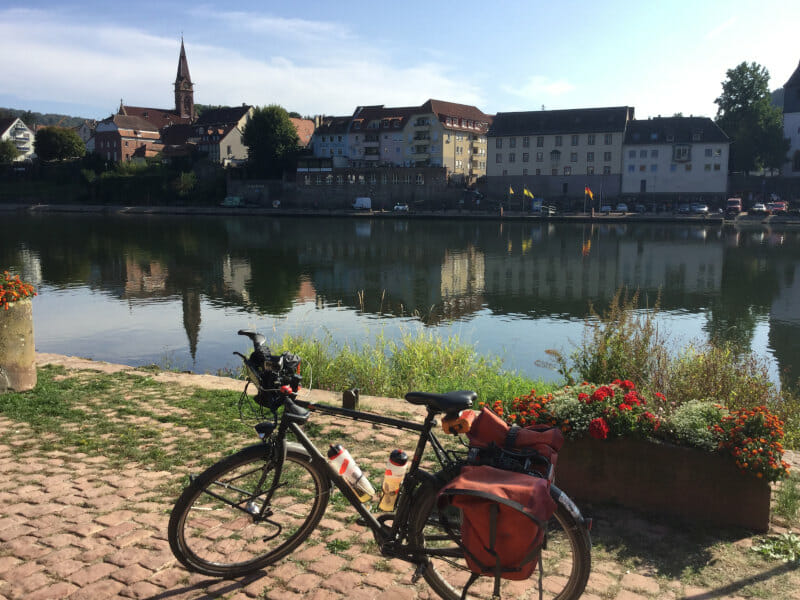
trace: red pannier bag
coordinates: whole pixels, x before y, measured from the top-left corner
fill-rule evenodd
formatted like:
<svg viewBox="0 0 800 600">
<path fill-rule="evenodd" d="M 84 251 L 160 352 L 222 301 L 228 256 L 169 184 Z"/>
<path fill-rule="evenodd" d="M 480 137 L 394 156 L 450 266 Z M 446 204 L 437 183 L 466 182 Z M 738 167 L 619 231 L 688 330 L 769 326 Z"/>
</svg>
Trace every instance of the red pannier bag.
<svg viewBox="0 0 800 600">
<path fill-rule="evenodd" d="M 558 428 L 545 425 L 537 425 L 522 427 L 515 425 L 510 426 L 497 414 L 484 407 L 472 423 L 467 435 L 470 447 L 480 450 L 475 456 L 483 456 L 479 464 L 491 464 L 492 460 L 484 457 L 497 455 L 496 450 L 511 455 L 518 454 L 523 457 L 533 454 L 543 457 L 550 467 L 546 473 L 537 467 L 533 469 L 553 481 L 558 453 L 564 442 L 563 434 Z M 506 464 L 503 468 L 509 468 Z"/>
<path fill-rule="evenodd" d="M 438 495 L 439 518 L 445 529 L 456 538 L 458 534 L 453 531 L 453 524 L 447 521 L 448 505 L 461 509 L 460 544 L 465 553 L 466 562 L 473 574 L 467 587 L 480 575 L 492 575 L 495 579 L 495 593 L 499 592 L 500 579 L 521 580 L 529 578 L 536 568 L 546 532 L 546 523 L 557 508 L 550 494 L 550 482 L 545 478 L 500 469 L 490 466 L 464 466 L 459 475 L 442 488 Z"/>
</svg>

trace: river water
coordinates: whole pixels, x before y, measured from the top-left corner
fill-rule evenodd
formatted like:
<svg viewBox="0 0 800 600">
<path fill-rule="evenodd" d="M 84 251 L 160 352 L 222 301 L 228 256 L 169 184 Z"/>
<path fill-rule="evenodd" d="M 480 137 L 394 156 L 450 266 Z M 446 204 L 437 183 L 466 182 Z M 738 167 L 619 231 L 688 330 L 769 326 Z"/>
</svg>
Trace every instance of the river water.
<svg viewBox="0 0 800 600">
<path fill-rule="evenodd" d="M 230 352 L 247 348 L 237 329 L 253 326 L 274 340 L 287 333 L 326 338 L 338 344 L 429 331 L 475 345 L 479 352 L 501 356 L 506 367 L 534 377 L 557 379 L 557 374 L 541 364 L 549 348 L 567 350 L 581 338 L 590 302 L 601 311 L 621 285 L 640 290 L 643 302 L 652 305 L 661 292 L 660 325 L 676 345 L 715 336 L 752 350 L 767 360 L 774 380 L 782 372 L 800 375 L 800 232 L 685 223 L 593 224 L 451 220 L 340 218 L 41 215 L 2 214 L 0 267 L 10 268 L 35 284 L 40 294 L 34 301 L 36 349 L 136 365 L 152 363 L 203 372 L 237 365 Z"/>
</svg>

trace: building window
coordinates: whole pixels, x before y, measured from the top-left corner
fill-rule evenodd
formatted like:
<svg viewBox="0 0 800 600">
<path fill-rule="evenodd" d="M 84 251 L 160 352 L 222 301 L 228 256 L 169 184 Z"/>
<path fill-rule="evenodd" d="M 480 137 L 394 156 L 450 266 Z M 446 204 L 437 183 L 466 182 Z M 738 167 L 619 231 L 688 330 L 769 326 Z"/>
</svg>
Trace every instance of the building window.
<svg viewBox="0 0 800 600">
<path fill-rule="evenodd" d="M 707 163 L 704 166 L 704 171 L 710 172 L 711 170 L 711 164 Z"/>
<path fill-rule="evenodd" d="M 577 135 L 571 135 L 571 145 L 573 146 L 577 146 L 579 141 L 579 136 Z"/>
<path fill-rule="evenodd" d="M 630 150 L 629 153 L 629 158 L 635 158 L 636 156 L 636 151 L 634 150 Z"/>
<path fill-rule="evenodd" d="M 522 140 L 522 144 L 523 148 L 527 148 L 530 147 L 530 141 L 528 136 L 523 136 Z"/>
<path fill-rule="evenodd" d="M 705 157 L 712 157 L 712 149 L 710 148 L 705 148 L 704 153 Z"/>
<path fill-rule="evenodd" d="M 587 141 L 588 145 L 595 145 L 595 135 L 593 134 L 589 134 L 587 137 Z"/>
<path fill-rule="evenodd" d="M 640 150 L 640 152 L 639 154 L 640 158 L 647 158 L 648 154 L 647 150 L 646 149 L 644 150 Z"/>
<path fill-rule="evenodd" d="M 515 137 L 511 137 L 509 140 L 509 147 L 511 148 L 515 148 L 516 146 L 516 139 Z"/>
<path fill-rule="evenodd" d="M 687 163 L 685 166 L 685 170 L 687 171 L 691 171 L 692 170 L 692 166 L 691 163 Z"/>
<path fill-rule="evenodd" d="M 675 145 L 673 148 L 673 161 L 678 162 L 687 161 L 691 160 L 691 147 L 688 145 Z"/>
<path fill-rule="evenodd" d="M 536 162 L 543 162 L 543 152 L 536 152 Z"/>
<path fill-rule="evenodd" d="M 508 175 L 508 171 L 504 169 L 502 172 L 503 177 Z"/>
<path fill-rule="evenodd" d="M 701 141 L 702 135 L 702 129 L 701 131 L 693 132 L 692 136 L 692 140 L 695 141 Z"/>
<path fill-rule="evenodd" d="M 502 154 L 498 153 L 496 156 L 496 163 L 502 163 Z"/>
<path fill-rule="evenodd" d="M 587 162 L 594 162 L 594 152 L 587 152 Z"/>
<path fill-rule="evenodd" d="M 514 163 L 515 161 L 515 153 L 510 153 L 509 156 L 509 161 L 510 163 Z"/>
<path fill-rule="evenodd" d="M 593 166 L 588 166 L 587 169 L 587 175 L 593 175 L 595 172 L 595 167 Z"/>
<path fill-rule="evenodd" d="M 417 173 L 416 176 L 416 184 L 419 185 L 424 185 L 424 174 L 421 173 Z"/>
<path fill-rule="evenodd" d="M 555 167 L 554 169 L 551 169 L 551 173 L 553 176 L 557 176 L 558 175 L 558 171 Z"/>
<path fill-rule="evenodd" d="M 541 169 L 537 168 L 535 171 L 535 173 L 537 176 L 541 175 Z"/>
<path fill-rule="evenodd" d="M 673 135 L 670 134 L 666 135 L 666 142 L 670 143 L 674 142 L 674 135 Z"/>
<path fill-rule="evenodd" d="M 677 165 L 675 164 L 671 164 L 670 167 L 670 172 L 676 172 L 677 169 Z"/>
<path fill-rule="evenodd" d="M 652 158 L 657 158 L 658 156 L 658 151 L 657 149 L 653 149 L 652 151 L 651 149 L 650 156 Z"/>
<path fill-rule="evenodd" d="M 650 169 L 651 172 L 657 172 L 657 169 L 658 165 L 656 164 L 651 164 Z"/>
<path fill-rule="evenodd" d="M 502 148 L 502 138 L 496 138 L 496 148 Z"/>
<path fill-rule="evenodd" d="M 560 160 L 561 152 L 557 150 L 553 150 L 550 154 L 550 160 L 554 162 L 558 162 Z"/>
<path fill-rule="evenodd" d="M 564 175 L 571 175 L 572 171 L 571 167 L 569 166 L 565 166 L 563 170 L 564 171 Z"/>
<path fill-rule="evenodd" d="M 543 147 L 544 143 L 544 137 L 542 136 L 537 136 L 536 145 L 538 147 Z"/>
<path fill-rule="evenodd" d="M 722 149 L 718 148 L 714 150 L 714 156 L 716 157 L 720 157 L 721 155 L 721 150 Z"/>
<path fill-rule="evenodd" d="M 629 164 L 628 167 L 628 172 L 635 172 L 635 165 L 631 164 Z"/>
<path fill-rule="evenodd" d="M 607 145 L 611 145 L 613 141 L 613 134 L 604 134 L 604 144 Z"/>
<path fill-rule="evenodd" d="M 562 145 L 562 136 L 558 135 L 556 136 L 555 137 L 555 146 L 557 146 L 557 147 Z"/>
<path fill-rule="evenodd" d="M 612 159 L 612 153 L 610 152 L 604 152 L 604 162 L 610 162 Z"/>
<path fill-rule="evenodd" d="M 643 164 L 639 166 L 639 171 L 642 172 L 646 171 L 646 165 Z"/>
<path fill-rule="evenodd" d="M 528 169 L 526 168 L 524 169 L 523 170 L 523 176 L 527 176 L 528 174 Z"/>
<path fill-rule="evenodd" d="M 606 175 L 610 175 L 611 173 L 611 167 L 609 166 L 604 166 L 603 169 L 603 174 Z"/>
<path fill-rule="evenodd" d="M 522 154 L 522 162 L 529 162 L 529 153 L 526 152 Z"/>
<path fill-rule="evenodd" d="M 721 167 L 720 168 L 720 164 L 714 164 L 713 166 L 713 170 L 715 171 L 719 171 Z"/>
</svg>

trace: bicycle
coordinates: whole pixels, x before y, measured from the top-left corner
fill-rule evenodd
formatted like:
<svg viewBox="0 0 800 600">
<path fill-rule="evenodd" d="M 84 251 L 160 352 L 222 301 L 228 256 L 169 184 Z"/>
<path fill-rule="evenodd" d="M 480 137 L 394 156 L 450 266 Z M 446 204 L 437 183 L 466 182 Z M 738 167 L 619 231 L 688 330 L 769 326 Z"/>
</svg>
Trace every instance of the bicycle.
<svg viewBox="0 0 800 600">
<path fill-rule="evenodd" d="M 371 530 L 381 554 L 416 564 L 412 584 L 422 577 L 438 595 L 450 600 L 488 593 L 482 577 L 471 587 L 463 551 L 456 542 L 459 510 L 448 508 L 447 521 L 452 526 L 445 529 L 437 515 L 437 492 L 460 471 L 467 453 L 447 449 L 434 434 L 437 414 L 449 418 L 474 405 L 476 392 L 459 391 L 442 394 L 413 392 L 406 395 L 407 402 L 427 408 L 423 423 L 305 401 L 296 398 L 302 377 L 297 372 L 300 359 L 293 354 L 272 355 L 263 336 L 249 329 L 238 332 L 251 340 L 254 348 L 250 358 L 235 352 L 244 362 L 249 377 L 241 402 L 254 402 L 264 420 L 254 427 L 262 440 L 216 463 L 201 474 L 192 477 L 173 508 L 168 527 L 168 542 L 177 559 L 190 571 L 230 579 L 252 573 L 289 555 L 313 532 L 325 512 L 331 493 L 337 488 L 359 515 L 359 523 Z M 315 412 L 418 433 L 416 447 L 401 485 L 394 513 L 375 516 L 359 498 L 357 492 L 332 470 L 327 460 L 302 429 Z M 579 598 L 589 577 L 591 544 L 587 524 L 577 507 L 562 491 L 552 484 L 551 493 L 558 507 L 547 525 L 547 534 L 538 576 L 538 596 L 562 600 Z M 432 474 L 420 467 L 427 445 L 431 445 L 438 471 Z M 507 597 L 524 598 L 519 582 L 504 582 Z M 250 382 L 258 387 L 254 398 L 246 394 Z M 470 596 L 461 596 L 466 584 Z M 286 440 L 289 433 L 295 441 Z"/>
</svg>

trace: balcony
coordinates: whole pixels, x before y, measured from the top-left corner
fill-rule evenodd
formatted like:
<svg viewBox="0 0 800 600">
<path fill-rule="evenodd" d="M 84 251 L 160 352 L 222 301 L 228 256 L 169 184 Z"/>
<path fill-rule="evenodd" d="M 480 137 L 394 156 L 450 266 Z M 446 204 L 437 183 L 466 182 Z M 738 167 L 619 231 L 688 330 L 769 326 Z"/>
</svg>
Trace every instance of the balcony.
<svg viewBox="0 0 800 600">
<path fill-rule="evenodd" d="M 413 138 L 414 141 L 426 141 L 431 139 L 430 133 L 428 132 L 421 131 L 417 133 L 416 133 Z"/>
<path fill-rule="evenodd" d="M 426 129 L 430 128 L 430 120 L 428 119 L 416 119 L 413 123 L 413 128 L 414 126 L 415 130 L 422 129 Z"/>
<path fill-rule="evenodd" d="M 365 135 L 364 138 L 363 145 L 366 147 L 373 147 L 379 145 L 380 141 L 379 136 L 375 135 Z"/>
</svg>

